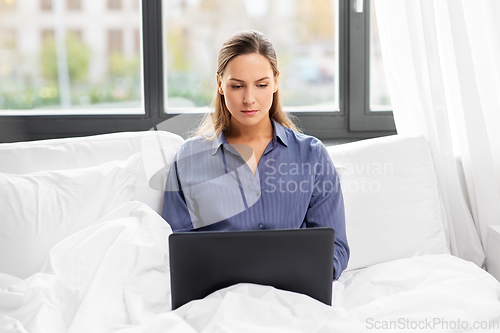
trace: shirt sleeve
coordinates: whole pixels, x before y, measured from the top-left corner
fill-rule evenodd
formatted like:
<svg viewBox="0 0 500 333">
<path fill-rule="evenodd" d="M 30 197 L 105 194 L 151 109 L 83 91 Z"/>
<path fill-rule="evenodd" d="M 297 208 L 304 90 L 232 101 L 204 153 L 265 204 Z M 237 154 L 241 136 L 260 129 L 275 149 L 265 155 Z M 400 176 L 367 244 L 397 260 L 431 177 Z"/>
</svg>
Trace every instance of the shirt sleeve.
<svg viewBox="0 0 500 333">
<path fill-rule="evenodd" d="M 319 141 L 314 147 L 316 151 L 316 168 L 313 190 L 310 203 L 305 218 L 306 227 L 329 227 L 335 230 L 334 263 L 334 280 L 338 279 L 342 272 L 346 269 L 350 254 L 350 250 L 348 244 L 346 235 L 344 201 L 339 177 L 324 145 Z"/>
<path fill-rule="evenodd" d="M 194 230 L 188 207 L 186 203 L 179 177 L 178 172 L 177 155 L 168 173 L 164 194 L 164 199 L 162 212 L 162 216 L 171 227 L 173 232 L 181 232 Z"/>
</svg>

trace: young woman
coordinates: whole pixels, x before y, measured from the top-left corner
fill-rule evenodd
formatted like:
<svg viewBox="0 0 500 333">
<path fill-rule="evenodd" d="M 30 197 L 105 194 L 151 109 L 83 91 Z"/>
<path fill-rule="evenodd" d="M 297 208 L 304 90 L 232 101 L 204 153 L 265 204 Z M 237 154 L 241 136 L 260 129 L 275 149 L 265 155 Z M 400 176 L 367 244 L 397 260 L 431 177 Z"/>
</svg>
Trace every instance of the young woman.
<svg viewBox="0 0 500 333">
<path fill-rule="evenodd" d="M 168 175 L 162 216 L 171 225 L 173 232 L 186 231 L 277 229 L 315 227 L 330 227 L 335 230 L 334 279 L 338 278 L 347 265 L 349 253 L 345 229 L 344 204 L 338 176 L 324 146 L 318 139 L 300 133 L 281 107 L 279 96 L 277 57 L 273 46 L 262 33 L 252 31 L 244 31 L 233 36 L 224 43 L 219 53 L 217 75 L 217 89 L 214 100 L 214 113 L 206 115 L 195 136 L 185 142 L 178 152 Z"/>
</svg>

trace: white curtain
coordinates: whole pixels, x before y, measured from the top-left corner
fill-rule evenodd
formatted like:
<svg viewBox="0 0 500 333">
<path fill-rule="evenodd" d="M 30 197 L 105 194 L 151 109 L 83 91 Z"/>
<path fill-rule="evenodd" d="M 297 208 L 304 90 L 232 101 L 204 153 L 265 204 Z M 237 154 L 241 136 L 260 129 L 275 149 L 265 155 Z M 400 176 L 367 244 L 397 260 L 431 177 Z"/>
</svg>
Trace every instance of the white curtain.
<svg viewBox="0 0 500 333">
<path fill-rule="evenodd" d="M 449 242 L 453 254 L 482 266 L 484 262 L 488 225 L 500 224 L 500 0 L 375 0 L 375 8 L 379 26 L 382 52 L 398 133 L 422 133 L 428 140 L 435 160 L 439 184 L 448 218 Z M 465 195 L 462 194 L 455 160 L 458 156 L 461 160 L 465 177 Z"/>
</svg>

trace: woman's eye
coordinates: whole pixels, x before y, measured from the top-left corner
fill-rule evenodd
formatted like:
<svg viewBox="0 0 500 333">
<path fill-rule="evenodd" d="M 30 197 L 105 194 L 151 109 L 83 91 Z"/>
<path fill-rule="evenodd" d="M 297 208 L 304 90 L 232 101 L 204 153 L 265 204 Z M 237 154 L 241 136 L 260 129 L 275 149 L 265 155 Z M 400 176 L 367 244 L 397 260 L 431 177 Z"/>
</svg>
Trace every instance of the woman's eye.
<svg viewBox="0 0 500 333">
<path fill-rule="evenodd" d="M 257 86 L 257 87 L 261 88 L 265 88 L 269 85 L 267 84 L 260 84 L 258 85 Z"/>
<path fill-rule="evenodd" d="M 234 85 L 232 86 L 231 87 L 231 88 L 236 89 L 242 88 L 244 86 L 240 85 Z"/>
</svg>

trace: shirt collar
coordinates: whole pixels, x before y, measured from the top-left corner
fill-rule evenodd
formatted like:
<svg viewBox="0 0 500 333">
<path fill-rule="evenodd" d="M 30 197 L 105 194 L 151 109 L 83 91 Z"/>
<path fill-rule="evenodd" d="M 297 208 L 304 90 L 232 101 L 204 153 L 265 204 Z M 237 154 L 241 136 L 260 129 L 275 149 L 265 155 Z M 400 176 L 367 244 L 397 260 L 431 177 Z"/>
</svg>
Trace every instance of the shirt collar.
<svg viewBox="0 0 500 333">
<path fill-rule="evenodd" d="M 212 155 L 215 155 L 220 146 L 224 144 L 228 144 L 227 139 L 226 139 L 223 131 L 222 130 L 221 134 L 214 139 L 212 147 Z"/>
<path fill-rule="evenodd" d="M 273 147 L 276 143 L 276 141 L 278 141 L 286 147 L 288 147 L 288 142 L 287 137 L 284 126 L 278 123 L 273 119 L 271 119 L 271 120 L 273 127 L 273 137 L 272 141 L 273 143 Z M 224 132 L 221 132 L 221 134 L 215 138 L 212 147 L 212 155 L 215 155 L 220 146 L 224 144 L 228 144 L 227 140 L 225 137 Z"/>
<path fill-rule="evenodd" d="M 278 123 L 273 119 L 272 120 L 274 131 L 274 136 L 273 138 L 274 142 L 272 143 L 275 143 L 276 138 L 279 138 L 280 142 L 286 147 L 288 147 L 288 141 L 286 132 L 284 126 Z"/>
</svg>

